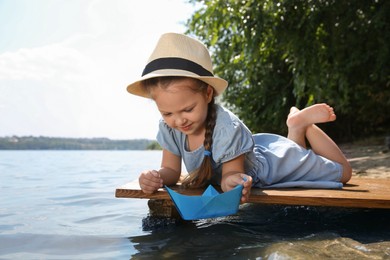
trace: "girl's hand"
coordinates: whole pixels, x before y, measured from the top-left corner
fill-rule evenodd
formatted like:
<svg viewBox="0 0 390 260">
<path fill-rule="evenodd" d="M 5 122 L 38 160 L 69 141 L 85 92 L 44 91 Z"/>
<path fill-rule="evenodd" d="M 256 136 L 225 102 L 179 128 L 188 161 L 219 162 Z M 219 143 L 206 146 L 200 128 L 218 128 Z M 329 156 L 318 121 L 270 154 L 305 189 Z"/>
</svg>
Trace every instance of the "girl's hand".
<svg viewBox="0 0 390 260">
<path fill-rule="evenodd" d="M 241 201 L 243 203 L 248 202 L 252 184 L 252 180 L 251 176 L 241 173 L 237 173 L 229 175 L 224 178 L 223 179 L 221 185 L 223 191 L 228 191 L 240 184 L 244 185 L 243 186 Z"/>
<path fill-rule="evenodd" d="M 140 187 L 144 193 L 150 194 L 153 193 L 163 186 L 163 181 L 158 171 L 153 170 L 149 171 L 143 171 L 139 177 L 139 183 Z"/>
</svg>

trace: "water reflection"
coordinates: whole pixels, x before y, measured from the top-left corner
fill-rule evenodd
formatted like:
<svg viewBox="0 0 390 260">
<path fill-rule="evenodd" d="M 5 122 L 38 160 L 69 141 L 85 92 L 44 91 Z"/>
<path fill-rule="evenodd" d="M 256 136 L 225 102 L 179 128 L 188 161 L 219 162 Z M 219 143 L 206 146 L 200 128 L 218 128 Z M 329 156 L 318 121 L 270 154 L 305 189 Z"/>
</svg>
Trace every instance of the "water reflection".
<svg viewBox="0 0 390 260">
<path fill-rule="evenodd" d="M 334 208 L 319 207 L 273 206 L 247 204 L 242 206 L 238 214 L 230 217 L 203 220 L 167 225 L 162 228 L 157 227 L 148 234 L 129 238 L 130 242 L 138 252 L 131 257 L 137 259 L 149 257 L 155 258 L 192 259 L 214 258 L 275 259 L 300 259 L 327 258 L 353 259 L 370 258 L 377 259 L 390 258 L 390 210 L 375 210 Z"/>
</svg>

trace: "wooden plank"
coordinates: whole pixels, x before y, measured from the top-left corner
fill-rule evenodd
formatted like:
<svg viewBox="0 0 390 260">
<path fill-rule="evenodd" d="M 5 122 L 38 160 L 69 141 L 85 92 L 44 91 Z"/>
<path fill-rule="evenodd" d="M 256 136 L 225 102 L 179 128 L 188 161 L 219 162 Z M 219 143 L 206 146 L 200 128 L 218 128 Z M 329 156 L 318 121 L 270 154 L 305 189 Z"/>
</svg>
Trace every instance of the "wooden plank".
<svg viewBox="0 0 390 260">
<path fill-rule="evenodd" d="M 296 188 L 284 189 L 252 189 L 249 201 L 251 203 L 278 204 L 283 205 L 329 206 L 336 207 L 371 208 L 390 208 L 390 179 L 354 178 L 341 189 L 300 189 Z M 150 194 L 146 194 L 141 191 L 138 182 L 132 182 L 116 189 L 116 198 L 131 198 L 158 199 L 169 200 L 170 198 L 167 192 L 163 189 L 159 189 L 156 193 Z M 172 188 L 181 193 L 188 195 L 201 195 L 204 189 L 181 189 L 179 184 Z"/>
</svg>

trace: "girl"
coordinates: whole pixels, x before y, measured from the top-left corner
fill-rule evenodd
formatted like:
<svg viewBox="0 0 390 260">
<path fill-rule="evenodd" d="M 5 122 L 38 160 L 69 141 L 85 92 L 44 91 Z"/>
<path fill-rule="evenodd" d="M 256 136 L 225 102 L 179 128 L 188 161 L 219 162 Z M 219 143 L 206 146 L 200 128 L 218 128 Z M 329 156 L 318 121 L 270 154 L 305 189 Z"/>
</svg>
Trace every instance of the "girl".
<svg viewBox="0 0 390 260">
<path fill-rule="evenodd" d="M 157 139 L 163 149 L 162 161 L 160 170 L 149 170 L 142 172 L 139 178 L 140 188 L 146 193 L 152 193 L 165 185 L 175 185 L 181 176 L 181 164 L 183 160 L 189 174 L 183 181 L 184 187 L 202 187 L 209 183 L 220 184 L 223 191 L 227 191 L 239 184 L 244 185 L 241 202 L 247 202 L 251 187 L 300 187 L 323 188 L 339 188 L 351 178 L 351 167 L 343 154 L 335 143 L 319 128 L 314 124 L 334 121 L 336 117 L 332 108 L 326 104 L 317 104 L 302 110 L 292 107 L 286 122 L 289 132 L 287 138 L 271 134 L 260 134 L 252 135 L 248 128 L 231 112 L 215 103 L 215 97 L 221 94 L 227 87 L 226 81 L 213 75 L 211 60 L 207 48 L 200 42 L 184 35 L 172 33 L 162 35 L 143 72 L 141 79 L 129 85 L 127 89 L 130 93 L 154 100 L 162 116 Z M 311 145 L 311 149 L 306 149 L 306 138 Z"/>
</svg>

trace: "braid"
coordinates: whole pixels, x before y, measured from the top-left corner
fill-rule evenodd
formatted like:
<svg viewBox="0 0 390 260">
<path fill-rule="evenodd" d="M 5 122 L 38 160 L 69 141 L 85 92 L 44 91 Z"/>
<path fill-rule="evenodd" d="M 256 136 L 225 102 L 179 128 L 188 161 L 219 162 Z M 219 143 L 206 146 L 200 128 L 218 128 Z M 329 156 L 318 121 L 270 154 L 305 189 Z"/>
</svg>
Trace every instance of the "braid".
<svg viewBox="0 0 390 260">
<path fill-rule="evenodd" d="M 185 178 L 183 182 L 183 186 L 186 187 L 197 188 L 202 187 L 208 184 L 212 176 L 212 156 L 204 156 L 201 166 L 196 170 Z M 206 123 L 205 128 L 206 126 L 204 145 L 204 149 L 210 151 L 212 150 L 212 145 L 213 141 L 212 138 L 214 130 L 216 123 L 216 118 L 217 116 L 215 103 L 214 96 L 208 105 L 208 113 L 206 119 Z"/>
<path fill-rule="evenodd" d="M 206 130 L 205 135 L 204 146 L 205 150 L 207 150 L 211 151 L 212 145 L 213 142 L 212 137 L 216 123 L 216 109 L 214 103 L 214 98 L 212 98 L 212 99 L 208 105 L 208 114 L 206 118 Z"/>
</svg>

